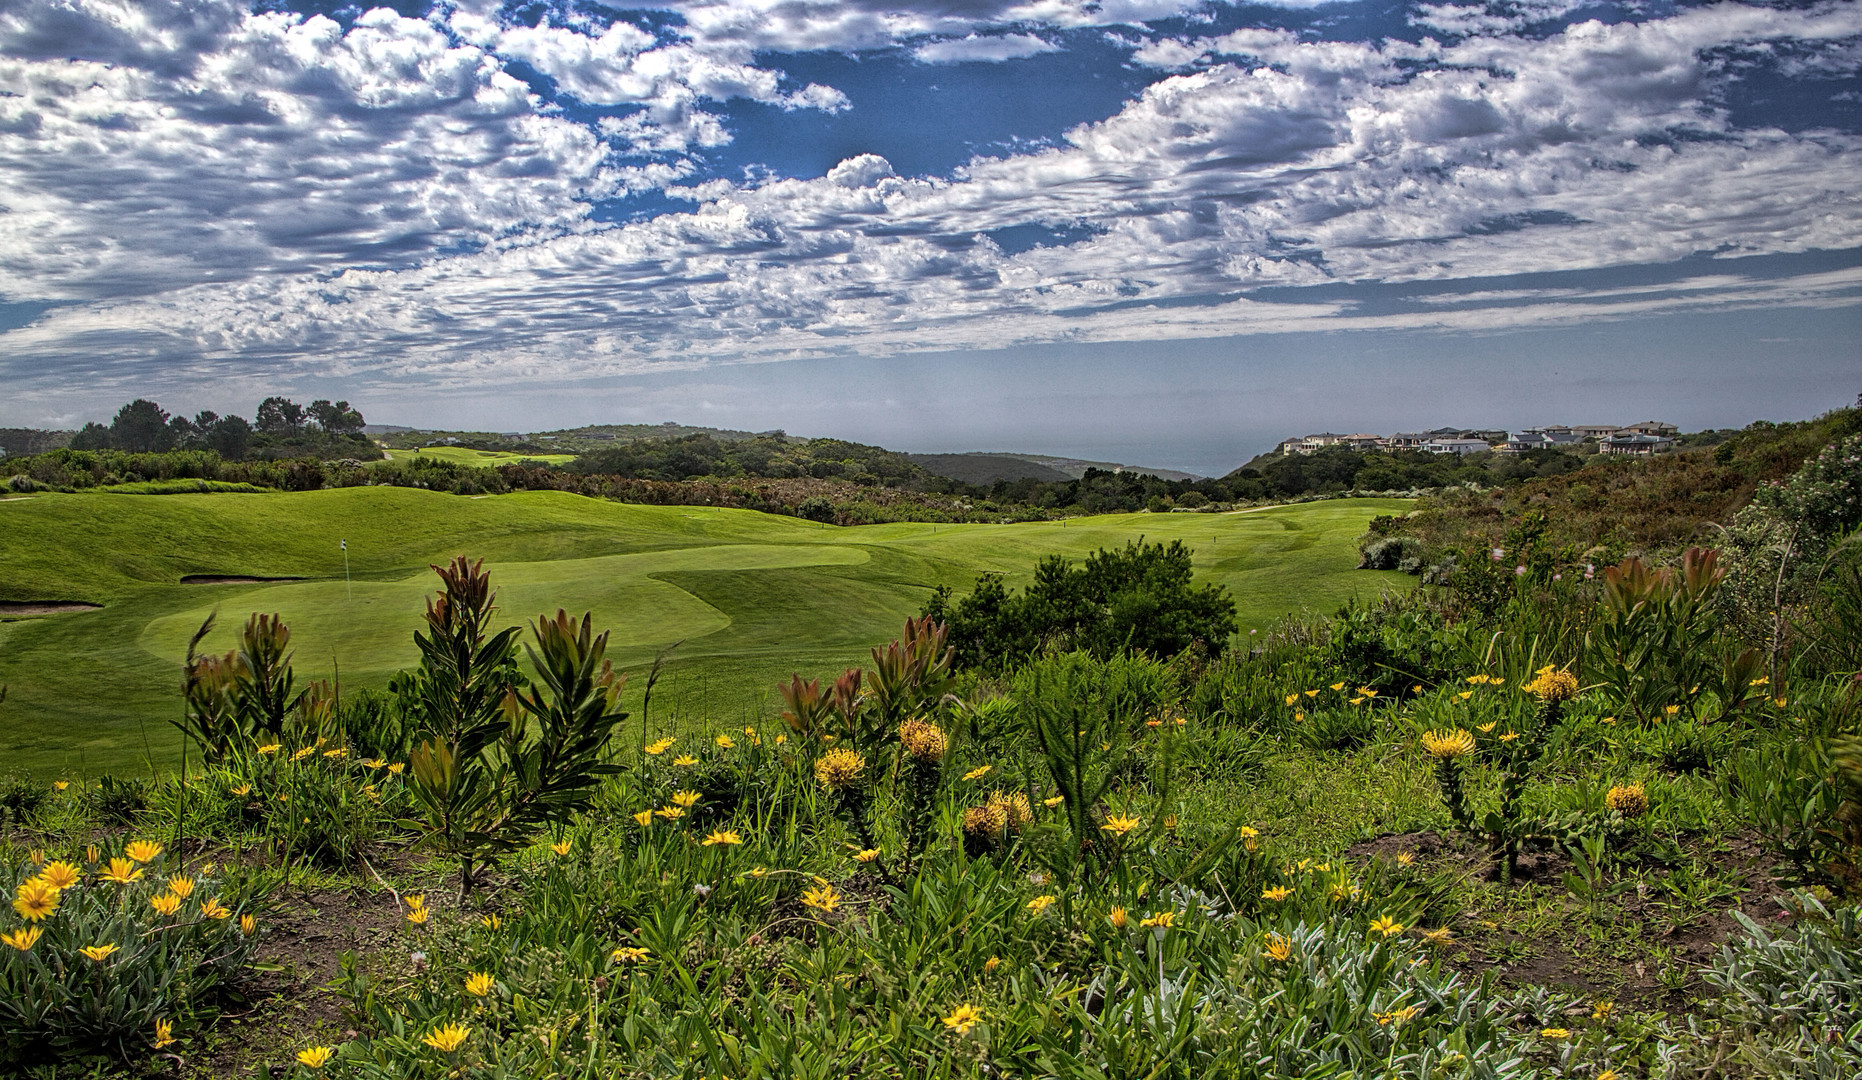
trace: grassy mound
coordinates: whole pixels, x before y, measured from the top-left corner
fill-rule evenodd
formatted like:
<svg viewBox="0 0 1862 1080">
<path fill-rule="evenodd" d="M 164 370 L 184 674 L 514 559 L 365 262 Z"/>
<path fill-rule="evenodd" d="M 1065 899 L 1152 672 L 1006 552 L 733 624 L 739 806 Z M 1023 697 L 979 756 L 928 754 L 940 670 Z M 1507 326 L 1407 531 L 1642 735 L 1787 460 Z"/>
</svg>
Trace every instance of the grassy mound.
<svg viewBox="0 0 1862 1080">
<path fill-rule="evenodd" d="M 624 505 L 546 491 L 467 499 L 414 489 L 374 487 L 282 494 L 174 495 L 159 499 L 45 493 L 0 505 L 0 601 L 94 602 L 104 609 L 0 622 L 0 685 L 12 686 L 0 751 L 19 768 L 96 770 L 175 759 L 180 748 L 163 720 L 177 709 L 178 667 L 189 637 L 209 613 L 220 611 L 220 626 L 206 648 L 228 649 L 232 630 L 251 611 L 280 612 L 291 627 L 301 679 L 341 676 L 344 688 L 376 686 L 414 661 L 413 632 L 432 579 L 427 567 L 461 553 L 483 558 L 497 571 L 502 609 L 512 621 L 564 606 L 613 629 L 618 661 L 633 671 L 630 707 L 638 708 L 645 670 L 663 648 L 681 642 L 654 696 L 653 711 L 683 725 L 763 717 L 777 681 L 795 670 L 816 674 L 858 661 L 941 583 L 965 592 L 981 570 L 1000 571 L 1018 586 L 1041 555 L 1079 555 L 1134 539 L 1182 540 L 1195 550 L 1198 575 L 1231 588 L 1245 632 L 1302 607 L 1327 612 L 1348 598 L 1408 583 L 1402 575 L 1353 571 L 1356 539 L 1371 518 L 1406 506 L 1395 500 L 1348 500 L 1219 515 L 1119 515 L 1007 526 L 907 524 L 844 528 L 738 510 Z M 285 583 L 182 585 L 189 574 L 304 579 Z"/>
</svg>

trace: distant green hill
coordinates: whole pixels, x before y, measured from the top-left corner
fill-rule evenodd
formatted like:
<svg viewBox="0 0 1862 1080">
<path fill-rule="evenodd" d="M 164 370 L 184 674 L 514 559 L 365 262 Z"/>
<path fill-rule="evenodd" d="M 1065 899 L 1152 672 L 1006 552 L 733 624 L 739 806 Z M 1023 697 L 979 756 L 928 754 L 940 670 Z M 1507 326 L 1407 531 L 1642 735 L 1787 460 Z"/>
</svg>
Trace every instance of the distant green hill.
<svg viewBox="0 0 1862 1080">
<path fill-rule="evenodd" d="M 1037 559 L 1054 552 L 1076 557 L 1135 539 L 1182 540 L 1194 550 L 1197 574 L 1233 590 L 1245 632 L 1302 607 L 1329 612 L 1345 599 L 1411 583 L 1403 574 L 1356 571 L 1356 540 L 1373 517 L 1408 508 L 1398 500 L 1340 500 L 1227 514 L 1124 514 L 1012 525 L 893 524 L 845 528 L 742 510 L 622 504 L 552 491 L 466 497 L 410 488 L 361 487 L 292 493 L 141 496 L 43 493 L 0 500 L 0 601 L 101 605 L 100 610 L 0 611 L 0 684 L 12 687 L 0 710 L 0 760 L 13 769 L 92 771 L 174 761 L 178 670 L 189 636 L 211 612 L 220 617 L 209 647 L 222 650 L 251 611 L 280 612 L 292 629 L 299 681 L 341 674 L 345 689 L 376 686 L 416 659 L 412 636 L 435 578 L 427 567 L 459 553 L 486 558 L 500 591 L 501 617 L 514 623 L 560 607 L 593 611 L 599 625 L 613 630 L 618 663 L 634 672 L 633 695 L 658 652 L 680 642 L 652 701 L 657 724 L 716 725 L 769 715 L 777 682 L 795 670 L 816 676 L 861 661 L 941 584 L 966 593 L 980 571 L 1003 572 L 1012 586 L 1027 583 Z M 193 575 L 297 580 L 181 584 Z"/>
<path fill-rule="evenodd" d="M 906 458 L 933 474 L 966 483 L 986 486 L 1001 480 L 1031 479 L 1042 482 L 1061 482 L 1076 478 L 1067 473 L 1015 455 L 972 452 L 944 454 L 905 454 Z"/>
</svg>

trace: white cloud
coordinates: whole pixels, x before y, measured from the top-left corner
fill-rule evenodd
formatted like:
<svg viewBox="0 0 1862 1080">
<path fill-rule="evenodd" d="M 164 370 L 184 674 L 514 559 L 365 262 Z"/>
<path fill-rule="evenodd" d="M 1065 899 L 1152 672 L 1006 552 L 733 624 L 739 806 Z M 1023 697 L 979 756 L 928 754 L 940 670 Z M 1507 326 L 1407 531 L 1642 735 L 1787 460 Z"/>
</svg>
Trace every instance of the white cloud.
<svg viewBox="0 0 1862 1080">
<path fill-rule="evenodd" d="M 1072 129 L 1061 146 L 975 162 L 947 178 L 902 178 L 878 155 L 854 156 L 815 180 L 774 179 L 749 188 L 715 180 L 671 193 L 697 201 L 693 210 L 622 226 L 511 233 L 484 250 L 399 269 L 352 269 L 329 277 L 245 275 L 224 284 L 204 280 L 136 301 L 63 307 L 4 339 L 23 363 L 85 364 L 101 380 L 112 369 L 89 358 L 138 352 L 205 366 L 262 356 L 284 366 L 303 354 L 337 374 L 458 384 L 501 378 L 541 380 L 723 360 L 1004 346 L 1035 341 L 1157 339 L 1324 327 L 1523 325 L 1746 305 L 1854 305 L 1862 301 L 1862 271 L 1775 278 L 1730 272 L 1641 287 L 1494 287 L 1489 278 L 1674 262 L 1691 256 L 1773 254 L 1862 247 L 1862 139 L 1838 132 L 1735 128 L 1715 102 L 1724 52 L 1785 43 L 1806 59 L 1850 47 L 1862 30 L 1862 5 L 1789 10 L 1723 5 L 1636 24 L 1584 23 L 1540 39 L 1478 32 L 1452 43 L 1340 43 L 1252 29 L 1182 44 L 1213 59 L 1205 69 L 1160 80 L 1108 119 Z M 1268 286 L 1467 280 L 1481 293 L 1392 314 L 1364 314 L 1348 301 L 1262 300 Z M 1034 223 L 1082 238 L 1012 253 L 975 236 Z M 671 184 L 692 178 L 675 163 L 633 179 L 605 166 L 603 184 Z M 646 139 L 622 118 L 609 124 L 616 139 Z"/>
<path fill-rule="evenodd" d="M 970 62 L 1000 62 L 1058 51 L 1058 47 L 1037 36 L 1026 34 L 1014 34 L 987 36 L 971 35 L 963 38 L 934 41 L 921 46 L 913 51 L 913 56 L 921 62 L 935 64 Z"/>
</svg>

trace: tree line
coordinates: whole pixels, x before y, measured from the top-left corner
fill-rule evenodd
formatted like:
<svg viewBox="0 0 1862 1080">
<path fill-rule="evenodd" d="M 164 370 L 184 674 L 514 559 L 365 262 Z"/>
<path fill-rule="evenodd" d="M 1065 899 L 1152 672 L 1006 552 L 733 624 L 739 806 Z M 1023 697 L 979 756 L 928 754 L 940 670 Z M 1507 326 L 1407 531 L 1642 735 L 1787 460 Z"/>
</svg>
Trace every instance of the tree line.
<svg viewBox="0 0 1862 1080">
<path fill-rule="evenodd" d="M 316 400 L 305 406 L 282 396 L 270 396 L 259 403 L 253 422 L 235 414 L 222 415 L 210 410 L 201 410 L 192 417 L 170 413 L 154 401 L 140 398 L 122 406 L 108 425 L 90 421 L 72 437 L 69 445 L 72 450 L 118 450 L 133 453 L 160 453 L 179 450 L 209 450 L 228 460 L 240 460 L 250 456 L 305 456 L 331 451 L 359 451 L 352 456 L 378 457 L 362 432 L 366 420 L 348 401 Z"/>
</svg>

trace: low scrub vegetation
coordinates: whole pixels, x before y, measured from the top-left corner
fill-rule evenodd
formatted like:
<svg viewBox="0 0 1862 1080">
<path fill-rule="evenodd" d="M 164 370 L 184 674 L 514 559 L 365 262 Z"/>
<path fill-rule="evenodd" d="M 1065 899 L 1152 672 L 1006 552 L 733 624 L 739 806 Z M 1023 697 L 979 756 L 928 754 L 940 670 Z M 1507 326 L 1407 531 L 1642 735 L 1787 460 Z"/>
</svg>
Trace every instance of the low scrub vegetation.
<svg viewBox="0 0 1862 1080">
<path fill-rule="evenodd" d="M 25 1074 L 167 1072 L 351 1077 L 864 1076 L 1533 1078 L 1844 1077 L 1861 1070 L 1862 675 L 1842 634 L 1855 604 L 1844 578 L 1749 556 L 1731 543 L 1608 559 L 1546 547 L 1485 556 L 1438 584 L 1227 643 L 1221 598 L 1188 582 L 1188 550 L 1142 543 L 1048 566 L 1018 595 L 945 597 L 857 668 L 795 674 L 761 722 L 664 727 L 615 709 L 619 679 L 597 626 L 563 612 L 507 625 L 485 567 L 461 560 L 443 568 L 419 637 L 421 662 L 380 695 L 293 679 L 287 626 L 256 616 L 232 653 L 189 657 L 183 689 L 194 767 L 149 782 L 85 777 L 11 783 L 0 875 L 15 899 L 0 919 L 0 1053 Z M 1826 563 L 1850 558 L 1856 526 L 1844 501 L 1858 461 L 1840 441 L 1754 508 Z M 1791 600 L 1789 634 L 1724 614 L 1761 579 Z M 1120 614 L 1139 591 L 1155 606 L 1144 618 Z"/>
</svg>

